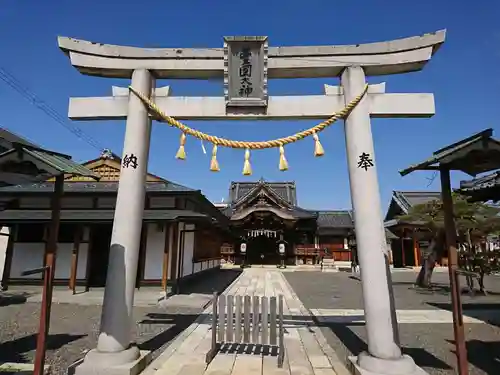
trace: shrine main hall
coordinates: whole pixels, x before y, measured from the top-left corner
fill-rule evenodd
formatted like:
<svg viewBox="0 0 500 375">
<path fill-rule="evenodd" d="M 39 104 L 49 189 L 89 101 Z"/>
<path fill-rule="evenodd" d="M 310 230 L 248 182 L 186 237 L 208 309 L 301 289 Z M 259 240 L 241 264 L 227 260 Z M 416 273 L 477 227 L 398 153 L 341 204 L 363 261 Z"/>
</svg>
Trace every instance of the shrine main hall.
<svg viewBox="0 0 500 375">
<path fill-rule="evenodd" d="M 221 248 L 221 254 L 227 261 L 238 263 L 244 262 L 248 264 L 278 264 L 280 256 L 278 249 L 280 244 L 284 244 L 286 264 L 313 264 L 318 262 L 320 256 L 324 255 L 337 261 L 351 261 L 350 243 L 353 239 L 353 220 L 350 210 L 340 210 L 320 211 L 301 208 L 298 204 L 298 194 L 295 182 L 269 182 L 261 179 L 256 182 L 231 182 L 227 202 L 215 204 L 230 219 L 230 227 L 233 243 L 225 243 Z M 242 243 L 245 250 L 245 256 L 240 251 Z"/>
</svg>

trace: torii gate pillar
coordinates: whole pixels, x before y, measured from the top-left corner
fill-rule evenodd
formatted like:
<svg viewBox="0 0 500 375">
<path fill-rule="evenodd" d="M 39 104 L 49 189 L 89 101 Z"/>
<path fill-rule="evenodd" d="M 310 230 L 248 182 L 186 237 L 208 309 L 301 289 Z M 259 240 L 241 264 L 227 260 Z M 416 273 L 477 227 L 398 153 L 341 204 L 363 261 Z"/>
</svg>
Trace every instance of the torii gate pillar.
<svg viewBox="0 0 500 375">
<path fill-rule="evenodd" d="M 389 263 L 384 228 L 381 214 L 381 205 L 369 111 L 369 103 L 364 97 L 353 110 L 345 121 L 345 133 L 351 196 L 354 217 L 356 238 L 360 266 L 363 301 L 368 341 L 368 351 L 350 359 L 362 374 L 405 375 L 418 374 L 418 370 L 412 358 L 402 354 L 399 344 L 397 322 L 393 314 L 394 307 L 391 294 Z M 358 95 L 366 84 L 365 74 L 362 67 L 354 66 L 345 69 L 341 76 L 341 80 L 346 104 Z"/>
</svg>

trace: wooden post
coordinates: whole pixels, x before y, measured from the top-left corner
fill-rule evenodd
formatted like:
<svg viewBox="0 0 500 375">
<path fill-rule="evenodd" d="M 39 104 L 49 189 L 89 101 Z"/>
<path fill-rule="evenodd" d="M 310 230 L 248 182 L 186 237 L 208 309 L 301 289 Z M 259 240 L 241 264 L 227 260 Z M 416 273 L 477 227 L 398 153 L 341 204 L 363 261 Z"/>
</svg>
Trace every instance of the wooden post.
<svg viewBox="0 0 500 375">
<path fill-rule="evenodd" d="M 82 238 L 83 232 L 83 225 L 79 224 L 76 228 L 74 235 L 74 242 L 72 251 L 71 266 L 69 285 L 69 287 L 72 291 L 73 295 L 76 294 L 76 282 L 78 267 L 79 249 Z"/>
<path fill-rule="evenodd" d="M 139 289 L 143 280 L 144 280 L 145 276 L 146 255 L 147 251 L 148 224 L 143 222 L 141 231 L 140 240 L 139 251 L 138 268 L 136 278 L 136 288 Z"/>
<path fill-rule="evenodd" d="M 46 345 L 46 340 L 49 332 L 53 285 L 55 273 L 57 245 L 59 232 L 60 216 L 61 200 L 64 188 L 64 173 L 55 178 L 54 190 L 51 201 L 51 221 L 48 239 L 45 248 L 45 266 L 47 270 L 44 274 L 44 291 L 42 299 L 41 313 L 38 333 L 34 366 L 34 375 L 44 375 L 44 369 Z"/>
<path fill-rule="evenodd" d="M 5 259 L 4 267 L 2 276 L 1 285 L 3 290 L 8 290 L 12 263 L 14 252 L 14 246 L 16 239 L 18 229 L 18 225 L 17 224 L 10 226 L 10 231 L 8 240 L 7 245 Z"/>
<path fill-rule="evenodd" d="M 85 292 L 89 292 L 90 288 L 90 281 L 91 263 L 92 261 L 93 243 L 94 225 L 88 225 L 89 231 L 88 245 L 87 252 L 87 259 L 85 271 Z"/>
<path fill-rule="evenodd" d="M 406 265 L 405 248 L 404 243 L 405 233 L 405 229 L 404 226 L 401 230 L 401 247 L 402 259 L 402 266 L 405 267 Z"/>
<path fill-rule="evenodd" d="M 467 352 L 465 342 L 465 338 L 461 298 L 461 292 L 457 270 L 458 270 L 457 238 L 453 208 L 453 202 L 451 190 L 450 171 L 447 167 L 441 167 L 440 172 L 442 197 L 444 214 L 444 222 L 446 238 L 446 245 L 448 249 L 448 268 L 449 272 L 452 306 L 454 336 L 458 368 L 458 375 L 468 375 L 468 367 Z"/>
<path fill-rule="evenodd" d="M 413 246 L 414 254 L 414 266 L 419 266 L 419 248 L 417 240 L 415 234 L 415 230 L 413 230 L 412 233 Z"/>
<path fill-rule="evenodd" d="M 167 289 L 168 277 L 169 255 L 169 250 L 170 234 L 171 226 L 167 223 L 165 223 L 165 237 L 164 244 L 163 259 L 162 280 L 162 288 L 166 293 Z"/>
<path fill-rule="evenodd" d="M 176 267 L 179 249 L 178 243 L 179 237 L 179 226 L 178 222 L 174 222 L 172 226 L 173 233 L 172 234 L 172 245 L 171 250 L 172 252 L 170 268 L 170 276 L 171 280 L 176 280 L 177 278 L 177 267 Z"/>
</svg>

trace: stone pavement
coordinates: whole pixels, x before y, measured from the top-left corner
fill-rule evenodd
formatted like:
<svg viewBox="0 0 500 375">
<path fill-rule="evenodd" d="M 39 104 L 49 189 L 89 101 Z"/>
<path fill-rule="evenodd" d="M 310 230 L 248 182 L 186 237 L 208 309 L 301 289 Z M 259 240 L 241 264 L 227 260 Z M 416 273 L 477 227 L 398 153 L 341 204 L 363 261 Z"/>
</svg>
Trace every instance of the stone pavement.
<svg viewBox="0 0 500 375">
<path fill-rule="evenodd" d="M 268 374 L 279 375 L 343 375 L 348 374 L 347 370 L 327 343 L 319 328 L 314 324 L 310 314 L 297 297 L 280 271 L 275 269 L 257 268 L 246 269 L 224 293 L 236 295 L 275 296 L 282 294 L 284 298 L 285 332 L 285 362 L 282 369 L 277 368 L 277 358 L 273 357 L 254 354 L 233 354 L 219 353 L 207 368 L 205 361 L 205 356 L 211 345 L 211 306 L 205 310 L 204 314 L 194 323 L 155 361 L 146 369 L 145 374 L 150 375 L 196 375 L 200 374 L 211 375 L 264 375 Z"/>
<path fill-rule="evenodd" d="M 413 310 L 396 310 L 398 324 L 453 324 L 453 316 L 451 311 L 431 309 L 417 309 Z M 364 316 L 364 310 L 360 309 L 310 309 L 311 313 L 316 317 L 319 322 L 327 324 L 354 324 L 365 323 Z M 464 324 L 484 324 L 485 322 L 500 325 L 500 317 L 499 310 L 480 310 L 465 311 L 463 318 Z"/>
</svg>

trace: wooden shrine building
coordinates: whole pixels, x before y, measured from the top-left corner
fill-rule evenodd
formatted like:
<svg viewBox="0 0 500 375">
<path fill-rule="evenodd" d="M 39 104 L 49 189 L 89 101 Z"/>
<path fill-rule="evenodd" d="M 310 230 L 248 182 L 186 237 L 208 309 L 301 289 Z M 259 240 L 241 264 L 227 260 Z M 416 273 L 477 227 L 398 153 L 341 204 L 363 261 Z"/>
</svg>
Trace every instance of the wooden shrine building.
<svg viewBox="0 0 500 375">
<path fill-rule="evenodd" d="M 436 199 L 440 199 L 441 192 L 405 191 L 394 191 L 385 218 L 385 227 L 396 236 L 391 242 L 391 247 L 394 267 L 405 267 L 420 266 L 423 261 L 423 257 L 430 243 L 430 238 L 414 224 L 406 223 L 398 219 L 398 216 L 405 215 L 409 212 L 410 208 L 416 205 L 426 203 Z"/>
<path fill-rule="evenodd" d="M 228 228 L 229 220 L 201 192 L 166 180 L 152 174 L 148 174 L 137 280 L 137 286 L 146 284 L 161 285 L 164 289 L 198 273 L 218 267 L 220 263 L 220 246 L 229 236 Z M 114 210 L 121 166 L 121 159 L 109 152 L 104 152 L 99 158 L 87 162 L 82 165 L 100 176 L 100 181 L 96 182 L 86 177 L 66 177 L 64 185 L 55 276 L 57 283 L 74 283 L 89 287 L 101 287 L 105 285 Z M 45 240 L 47 235 L 47 226 L 50 220 L 50 197 L 54 189 L 54 182 L 49 180 L 44 182 L 2 187 L 0 193 L 4 202 L 4 210 L 0 212 L 0 225 L 12 229 L 9 244 L 12 248 L 5 262 L 8 266 L 9 272 L 3 283 L 41 283 L 40 275 L 20 276 L 24 270 L 42 266 Z"/>
<path fill-rule="evenodd" d="M 247 245 L 246 262 L 251 263 L 278 264 L 278 242 L 284 240 L 286 252 L 286 263 L 291 264 L 312 264 L 316 263 L 323 250 L 328 249 L 327 256 L 332 257 L 337 261 L 349 261 L 351 257 L 348 245 L 348 239 L 353 230 L 353 222 L 351 212 L 346 210 L 332 211 L 318 211 L 305 209 L 298 206 L 296 183 L 292 182 L 267 182 L 262 179 L 256 182 L 232 182 L 229 191 L 229 201 L 225 204 L 219 204 L 219 207 L 230 220 L 231 233 L 238 239 L 235 243 L 226 243 L 222 250 L 222 254 L 226 260 L 233 261 L 237 263 L 243 261 L 239 249 L 242 242 Z"/>
</svg>

